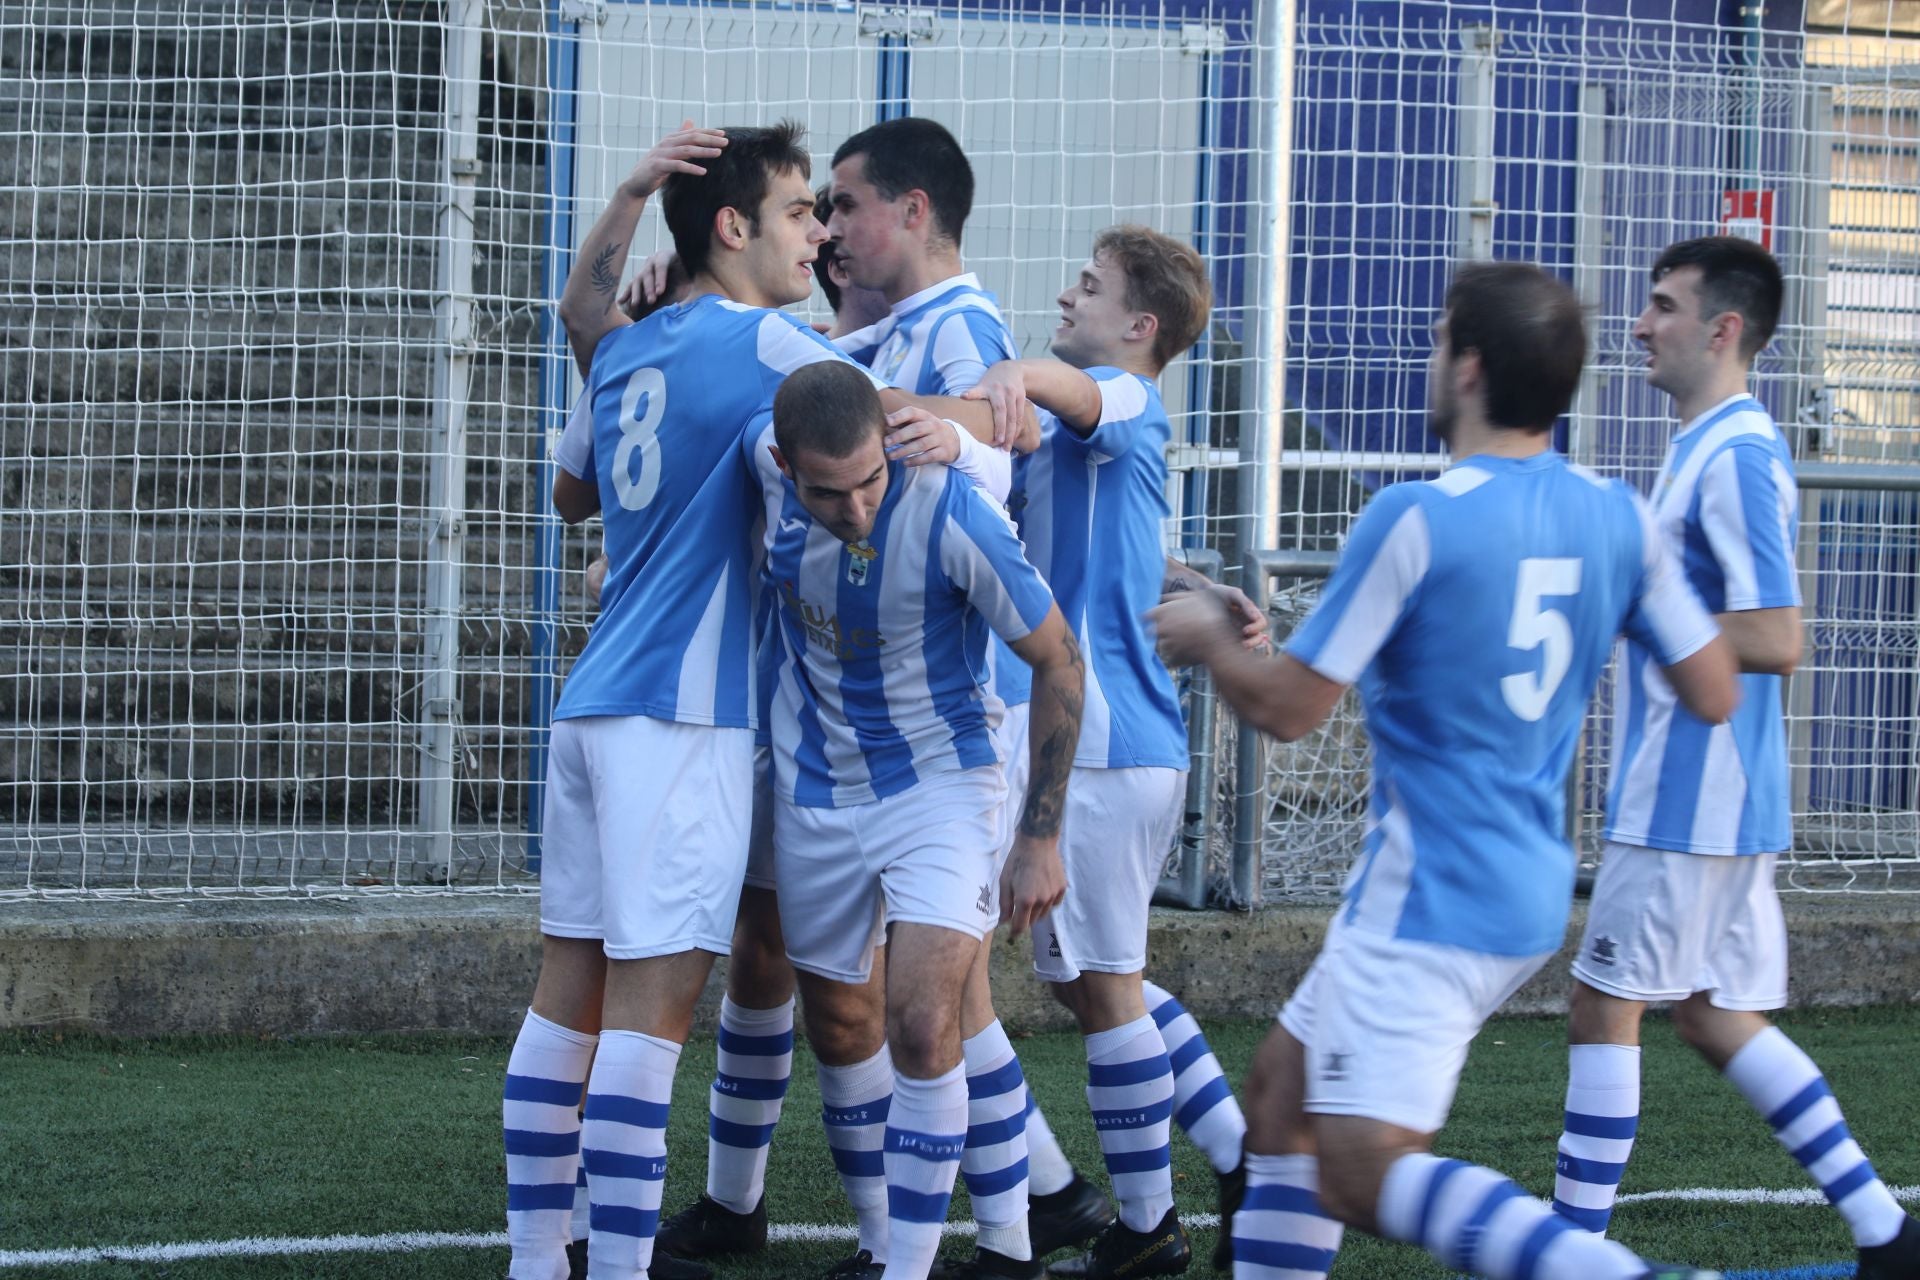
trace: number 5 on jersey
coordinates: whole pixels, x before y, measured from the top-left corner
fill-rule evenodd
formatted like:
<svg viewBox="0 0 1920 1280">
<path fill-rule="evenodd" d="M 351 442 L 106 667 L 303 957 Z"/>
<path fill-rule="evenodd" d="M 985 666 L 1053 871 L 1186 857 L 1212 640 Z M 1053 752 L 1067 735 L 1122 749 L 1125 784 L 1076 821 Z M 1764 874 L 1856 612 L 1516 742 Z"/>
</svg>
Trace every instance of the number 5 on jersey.
<svg viewBox="0 0 1920 1280">
<path fill-rule="evenodd" d="M 1568 597 L 1580 594 L 1583 562 L 1577 558 L 1527 558 L 1519 563 L 1514 609 L 1508 630 L 1508 646 L 1526 652 L 1544 648 L 1541 671 L 1508 675 L 1501 679 L 1501 692 L 1509 708 L 1524 721 L 1540 720 L 1570 667 L 1573 645 L 1571 628 L 1564 612 L 1543 605 L 1543 597 Z"/>
<path fill-rule="evenodd" d="M 622 394 L 620 423 L 621 437 L 615 452 L 611 469 L 613 482 L 620 505 L 627 510 L 641 510 L 652 500 L 659 486 L 661 470 L 657 432 L 666 404 L 665 378 L 659 369 L 643 366 L 630 377 Z M 637 450 L 640 455 L 636 469 L 633 456 Z"/>
</svg>

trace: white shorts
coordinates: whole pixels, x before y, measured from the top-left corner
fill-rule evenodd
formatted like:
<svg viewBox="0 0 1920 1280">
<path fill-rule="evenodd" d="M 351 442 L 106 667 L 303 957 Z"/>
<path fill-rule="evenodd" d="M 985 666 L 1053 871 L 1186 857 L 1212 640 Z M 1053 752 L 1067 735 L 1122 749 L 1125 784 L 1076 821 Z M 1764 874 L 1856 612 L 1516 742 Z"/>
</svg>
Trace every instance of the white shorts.
<svg viewBox="0 0 1920 1280">
<path fill-rule="evenodd" d="M 1787 934 L 1775 883 L 1776 854 L 1733 856 L 1691 854 L 1608 842 L 1595 884 L 1583 937 L 1572 963 L 1573 976 L 1590 987 L 1617 998 L 1645 1002 L 1678 1001 L 1704 991 L 1713 1006 L 1730 1010 L 1763 1011 L 1784 1007 L 1787 994 Z"/>
<path fill-rule="evenodd" d="M 754 750 L 752 789 L 751 820 L 745 883 L 756 888 L 775 890 L 773 827 L 774 794 L 770 747 L 758 744 Z"/>
<path fill-rule="evenodd" d="M 1186 771 L 1156 767 L 1106 769 L 1074 767 L 1068 780 L 1060 846 L 1068 885 L 1063 903 L 1033 926 L 1034 971 L 1044 982 L 1069 982 L 1085 971 L 1134 974 L 1145 968 L 1149 907 L 1179 830 L 1186 790 Z"/>
<path fill-rule="evenodd" d="M 992 732 L 1006 781 L 1006 797 L 999 815 L 998 845 L 990 883 L 992 907 L 996 926 L 1000 919 L 999 899 L 1000 875 L 1011 849 L 1024 807 L 1029 773 L 1029 746 L 1030 702 L 1007 706 L 1000 725 Z"/>
<path fill-rule="evenodd" d="M 552 936 L 603 940 L 605 954 L 612 959 L 638 959 L 698 949 L 728 954 L 747 854 L 753 739 L 749 729 L 684 724 L 641 716 L 567 718 L 553 723 L 545 794 L 541 878 L 541 931 Z"/>
<path fill-rule="evenodd" d="M 992 885 L 999 811 L 1005 794 L 1000 768 L 991 766 L 932 776 L 908 791 L 877 802 L 839 809 L 805 807 L 780 798 L 775 801 L 776 878 L 782 929 L 790 962 L 797 968 L 845 983 L 864 983 L 870 975 L 873 949 L 879 940 L 881 922 L 928 924 L 984 938 L 994 924 Z"/>
<path fill-rule="evenodd" d="M 1278 1017 L 1282 1026 L 1306 1048 L 1306 1110 L 1311 1113 L 1365 1117 L 1421 1133 L 1433 1133 L 1444 1127 L 1470 1043 L 1488 1017 L 1551 958 L 1551 952 L 1525 957 L 1495 955 L 1449 946 L 1397 938 L 1343 924 L 1337 915 L 1319 955 Z"/>
</svg>

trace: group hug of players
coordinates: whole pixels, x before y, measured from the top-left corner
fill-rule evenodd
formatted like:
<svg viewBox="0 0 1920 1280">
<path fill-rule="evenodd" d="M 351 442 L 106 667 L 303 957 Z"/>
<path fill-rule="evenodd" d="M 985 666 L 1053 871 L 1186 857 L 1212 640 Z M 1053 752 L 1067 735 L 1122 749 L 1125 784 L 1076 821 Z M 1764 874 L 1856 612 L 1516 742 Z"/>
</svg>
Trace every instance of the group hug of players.
<svg viewBox="0 0 1920 1280">
<path fill-rule="evenodd" d="M 602 611 L 556 707 L 546 798 L 540 978 L 508 1066 L 503 1105 L 512 1280 L 689 1278 L 767 1246 L 766 1159 L 789 1079 L 797 986 L 835 1168 L 859 1224 L 855 1250 L 826 1274 L 856 1280 L 1021 1277 L 1061 1274 L 1108 1278 L 1181 1274 L 1192 1252 L 1173 1204 L 1169 1126 L 1179 1123 L 1218 1172 L 1222 1226 L 1212 1266 L 1246 1280 L 1325 1278 L 1347 1224 L 1426 1248 L 1453 1268 L 1507 1280 L 1636 1280 L 1712 1273 L 1650 1264 L 1604 1234 L 1639 1117 L 1639 1016 L 1647 1001 L 1672 1001 L 1679 1031 L 1747 1097 L 1849 1222 L 1869 1280 L 1920 1280 L 1920 1234 L 1858 1149 L 1816 1065 L 1760 1014 L 1784 1004 L 1786 939 L 1772 865 L 1791 840 L 1779 682 L 1800 652 L 1792 459 L 1746 379 L 1780 312 L 1781 273 L 1764 249 L 1715 236 L 1662 254 L 1635 333 L 1681 421 L 1651 504 L 1550 449 L 1587 354 L 1582 310 L 1567 286 L 1526 263 L 1461 266 L 1435 325 L 1427 411 L 1454 464 L 1436 480 L 1388 486 L 1362 512 L 1318 607 L 1275 656 L 1246 597 L 1167 560 L 1162 545 L 1169 422 L 1154 380 L 1208 324 L 1209 268 L 1188 246 L 1144 226 L 1103 230 L 1060 297 L 1050 359 L 1021 359 L 994 300 L 960 258 L 973 183 L 965 153 L 938 123 L 903 117 L 850 137 L 817 194 L 798 126 L 674 130 L 624 180 L 584 242 L 559 309 L 587 389 L 560 445 L 554 503 L 568 521 L 604 517 Z M 1172 996 L 1144 980 L 1149 903 L 1183 810 L 1188 741 L 1168 664 L 1204 664 L 1243 719 L 1283 739 L 1307 733 L 1358 683 L 1374 758 L 1370 830 L 1320 956 L 1282 1009 L 1236 1100 L 1200 1030 Z M 1429 1154 L 1478 1028 L 1561 944 L 1574 880 L 1561 788 L 1587 703 L 1617 636 L 1625 638 L 1608 848 L 1575 968 L 1570 1084 L 1552 1206 L 1491 1171 Z M 1089 1103 L 1116 1205 L 1071 1166 L 1032 1099 L 987 987 L 989 945 L 997 925 L 1032 934 L 1033 966 L 1085 1034 Z M 671 1083 L 714 957 L 728 953 L 703 1196 L 660 1222 Z M 675 251 L 621 284 L 642 208 L 657 193 Z M 978 1232 L 971 1250 L 937 1256 L 955 1177 L 964 1176 Z M 819 282 L 836 315 L 825 335 L 783 313 Z"/>
</svg>

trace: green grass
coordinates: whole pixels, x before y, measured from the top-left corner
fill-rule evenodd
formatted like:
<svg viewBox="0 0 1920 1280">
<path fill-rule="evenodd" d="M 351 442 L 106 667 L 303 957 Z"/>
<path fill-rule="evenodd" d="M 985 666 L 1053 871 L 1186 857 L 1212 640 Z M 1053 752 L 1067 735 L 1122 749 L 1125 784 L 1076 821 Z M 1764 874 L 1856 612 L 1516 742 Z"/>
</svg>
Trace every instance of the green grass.
<svg viewBox="0 0 1920 1280">
<path fill-rule="evenodd" d="M 498 1118 L 507 1042 L 469 1039 L 107 1041 L 40 1034 L 0 1035 L 0 1251 L 269 1236 L 502 1230 L 504 1193 Z M 1798 1188 L 1806 1180 L 1734 1092 L 1680 1046 L 1663 1020 L 1648 1023 L 1645 1119 L 1624 1192 L 1696 1186 Z M 1549 1192 L 1565 1075 L 1564 1024 L 1551 1019 L 1493 1022 L 1477 1042 L 1441 1151 L 1500 1168 L 1537 1194 Z M 1827 1071 L 1857 1136 L 1891 1184 L 1920 1184 L 1920 1094 L 1912 1088 L 1912 1064 L 1920 1060 L 1920 1012 L 1887 1010 L 1805 1012 L 1782 1021 Z M 1620 1210 L 1615 1235 L 1646 1254 L 1729 1268 L 1779 1267 L 1851 1257 L 1838 1216 L 1821 1208 L 1648 1203 Z M 412 1253 L 49 1267 L 4 1272 L 85 1280 L 136 1276 L 437 1278 L 505 1275 L 505 1250 L 445 1249 Z M 850 1222 L 821 1135 L 812 1064 L 802 1048 L 771 1161 L 769 1206 L 776 1222 Z M 1078 1037 L 1047 1034 L 1015 1040 L 1036 1094 L 1076 1164 L 1097 1175 L 1101 1164 L 1083 1096 L 1084 1064 Z M 704 1166 L 705 1091 L 713 1060 L 710 1040 L 694 1042 L 678 1077 L 670 1145 L 669 1211 L 697 1194 Z M 1334 1274 L 1342 1280 L 1409 1280 L 1446 1274 L 1418 1253 L 1353 1235 Z M 718 1274 L 750 1280 L 813 1276 L 846 1246 L 781 1244 L 758 1261 L 728 1266 Z M 1176 1138 L 1176 1190 L 1183 1213 L 1213 1209 L 1213 1177 L 1195 1149 Z M 1266 1023 L 1221 1023 L 1208 1031 L 1232 1079 L 1239 1080 Z M 1203 1258 L 1212 1232 L 1194 1238 Z"/>
</svg>

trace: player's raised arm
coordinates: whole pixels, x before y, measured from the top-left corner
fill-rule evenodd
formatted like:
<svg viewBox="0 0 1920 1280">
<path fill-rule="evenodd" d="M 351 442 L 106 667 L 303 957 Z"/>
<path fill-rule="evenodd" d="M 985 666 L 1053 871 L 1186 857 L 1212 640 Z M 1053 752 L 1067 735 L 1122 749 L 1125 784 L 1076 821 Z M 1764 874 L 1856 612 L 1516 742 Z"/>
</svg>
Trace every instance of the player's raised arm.
<svg viewBox="0 0 1920 1280">
<path fill-rule="evenodd" d="M 1252 650 L 1263 650 L 1269 645 L 1270 620 L 1242 590 L 1227 584 L 1217 583 L 1205 574 L 1171 555 L 1166 557 L 1161 590 L 1163 602 L 1172 596 L 1191 591 L 1209 592 L 1217 596 L 1240 626 L 1243 646 Z"/>
<path fill-rule="evenodd" d="M 997 429 L 1010 438 L 1018 434 L 1021 413 L 1027 401 L 1054 414 L 1068 429 L 1081 436 L 1089 435 L 1101 422 L 1103 403 L 1099 384 L 1082 370 L 1053 359 L 1021 359 L 1000 362 L 990 367 L 964 398 L 982 400 L 991 405 Z"/>
<path fill-rule="evenodd" d="M 674 172 L 703 175 L 706 171 L 697 160 L 717 156 L 726 144 L 725 135 L 717 130 L 697 128 L 690 119 L 650 150 L 616 190 L 610 202 L 591 229 L 568 277 L 558 310 L 581 373 L 589 371 L 593 354 L 606 334 L 631 322 L 616 304 L 620 282 L 633 236 L 646 202 Z"/>
<path fill-rule="evenodd" d="M 1033 672 L 1033 689 L 1029 725 L 1029 782 L 1013 848 L 1002 876 L 1002 899 L 1012 935 L 1017 936 L 1061 901 L 1067 887 L 1058 847 L 1067 785 L 1079 741 L 1084 695 L 1084 661 L 1077 641 L 1056 604 L 1039 627 L 1020 640 L 1009 644 Z"/>
</svg>

